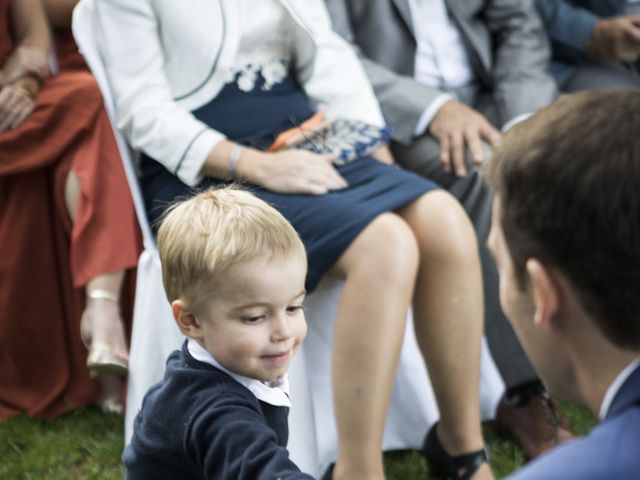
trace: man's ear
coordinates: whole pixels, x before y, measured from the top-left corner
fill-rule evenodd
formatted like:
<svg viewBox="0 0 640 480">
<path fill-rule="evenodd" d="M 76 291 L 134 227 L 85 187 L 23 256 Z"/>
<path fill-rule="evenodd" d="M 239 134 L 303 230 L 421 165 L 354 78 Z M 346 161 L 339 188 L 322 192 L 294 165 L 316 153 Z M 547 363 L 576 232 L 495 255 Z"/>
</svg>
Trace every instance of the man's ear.
<svg viewBox="0 0 640 480">
<path fill-rule="evenodd" d="M 179 328 L 183 334 L 191 338 L 198 339 L 202 338 L 203 334 L 199 322 L 195 316 L 191 311 L 186 301 L 182 299 L 176 299 L 171 304 L 172 312 L 175 320 Z"/>
<path fill-rule="evenodd" d="M 538 328 L 549 328 L 560 308 L 561 294 L 560 286 L 555 277 L 555 272 L 537 259 L 533 258 L 526 261 L 526 268 L 529 278 L 532 290 L 535 308 L 534 319 L 534 325 Z"/>
</svg>

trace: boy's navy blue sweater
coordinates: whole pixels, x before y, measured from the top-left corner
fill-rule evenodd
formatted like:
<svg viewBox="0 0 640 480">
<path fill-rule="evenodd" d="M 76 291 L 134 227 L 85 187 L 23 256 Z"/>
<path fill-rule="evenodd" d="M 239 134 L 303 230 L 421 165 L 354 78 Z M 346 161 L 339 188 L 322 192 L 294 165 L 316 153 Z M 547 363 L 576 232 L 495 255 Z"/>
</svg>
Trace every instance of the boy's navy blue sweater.
<svg viewBox="0 0 640 480">
<path fill-rule="evenodd" d="M 176 479 L 264 480 L 314 479 L 300 471 L 289 458 L 286 446 L 288 435 L 288 408 L 275 406 L 260 401 L 247 389 L 219 369 L 196 360 L 189 354 L 185 342 L 181 350 L 173 352 L 168 359 L 164 380 L 150 389 L 135 420 L 133 438 L 122 457 L 127 470 L 127 479 Z"/>
</svg>

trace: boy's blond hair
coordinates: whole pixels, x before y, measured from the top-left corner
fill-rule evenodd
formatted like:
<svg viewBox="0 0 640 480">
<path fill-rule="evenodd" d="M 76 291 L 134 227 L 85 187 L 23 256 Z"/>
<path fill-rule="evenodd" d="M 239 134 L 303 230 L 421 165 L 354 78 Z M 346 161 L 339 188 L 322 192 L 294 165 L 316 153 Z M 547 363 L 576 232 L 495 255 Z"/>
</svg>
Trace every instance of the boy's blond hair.
<svg viewBox="0 0 640 480">
<path fill-rule="evenodd" d="M 278 211 L 250 193 L 234 187 L 216 189 L 212 188 L 174 205 L 165 213 L 157 235 L 158 246 L 162 267 L 164 287 L 169 303 L 181 297 L 187 301 L 191 310 L 197 313 L 202 312 L 211 293 L 210 288 L 230 266 L 264 256 L 293 255 L 305 255 L 304 245 L 291 225 Z"/>
</svg>

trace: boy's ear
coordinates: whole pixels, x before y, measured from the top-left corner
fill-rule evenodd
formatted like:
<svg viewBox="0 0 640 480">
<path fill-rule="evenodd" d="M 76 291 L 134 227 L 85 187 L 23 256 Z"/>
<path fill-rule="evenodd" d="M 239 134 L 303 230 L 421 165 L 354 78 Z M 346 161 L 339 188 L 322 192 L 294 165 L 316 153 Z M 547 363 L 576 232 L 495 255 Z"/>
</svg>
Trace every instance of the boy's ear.
<svg viewBox="0 0 640 480">
<path fill-rule="evenodd" d="M 172 312 L 175 320 L 179 328 L 183 334 L 191 338 L 197 339 L 202 338 L 203 334 L 198 321 L 194 314 L 191 311 L 186 301 L 182 299 L 176 299 L 171 304 Z"/>
<path fill-rule="evenodd" d="M 534 324 L 537 328 L 541 328 L 545 329 L 550 327 L 560 308 L 561 297 L 562 293 L 554 271 L 537 259 L 533 258 L 526 261 L 526 269 L 530 280 L 535 308 L 534 319 Z"/>
</svg>

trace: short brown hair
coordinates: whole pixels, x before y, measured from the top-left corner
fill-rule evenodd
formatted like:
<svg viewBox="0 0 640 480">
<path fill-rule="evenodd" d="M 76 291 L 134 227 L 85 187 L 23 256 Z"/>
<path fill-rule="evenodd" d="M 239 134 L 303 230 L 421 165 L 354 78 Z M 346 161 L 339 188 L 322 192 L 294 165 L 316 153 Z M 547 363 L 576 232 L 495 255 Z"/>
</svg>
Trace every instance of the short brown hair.
<svg viewBox="0 0 640 480">
<path fill-rule="evenodd" d="M 594 319 L 605 336 L 621 348 L 640 349 L 640 92 L 589 91 L 565 96 L 513 128 L 504 138 L 486 170 L 487 179 L 498 195 L 501 208 L 501 224 L 520 287 L 526 288 L 525 262 L 532 257 L 558 267 L 572 284 L 582 306 Z"/>
<path fill-rule="evenodd" d="M 164 214 L 158 233 L 158 247 L 162 264 L 163 282 L 167 297 L 170 302 L 181 297 L 185 297 L 194 312 L 201 312 L 205 306 L 210 294 L 209 286 L 232 265 L 260 257 L 297 254 L 305 256 L 305 249 L 298 235 L 291 225 L 278 211 L 250 193 L 234 187 L 206 190 L 184 201 L 175 204 Z"/>
</svg>

